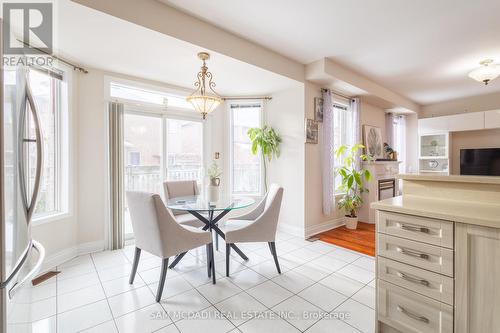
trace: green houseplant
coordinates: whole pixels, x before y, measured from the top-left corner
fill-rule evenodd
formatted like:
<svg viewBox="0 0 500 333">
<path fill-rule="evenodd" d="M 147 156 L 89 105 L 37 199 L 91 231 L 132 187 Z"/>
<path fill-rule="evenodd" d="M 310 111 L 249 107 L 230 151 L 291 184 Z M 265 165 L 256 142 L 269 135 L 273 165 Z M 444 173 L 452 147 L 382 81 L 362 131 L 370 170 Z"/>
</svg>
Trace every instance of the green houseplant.
<svg viewBox="0 0 500 333">
<path fill-rule="evenodd" d="M 342 159 L 343 165 L 336 168 L 335 171 L 336 175 L 340 175 L 342 180 L 338 189 L 344 193 L 341 199 L 338 201 L 337 206 L 345 211 L 346 221 L 346 227 L 350 229 L 356 229 L 358 220 L 357 211 L 363 202 L 361 195 L 369 190 L 364 185 L 365 181 L 370 181 L 372 177 L 371 173 L 367 169 L 361 168 L 356 168 L 356 160 L 359 150 L 366 148 L 360 144 L 356 144 L 351 147 L 344 145 L 340 146 L 335 152 L 337 159 Z M 371 160 L 369 156 L 361 153 L 360 158 L 363 161 Z"/>
<path fill-rule="evenodd" d="M 263 161 L 264 173 L 264 180 L 266 192 L 268 188 L 267 179 L 267 162 L 271 162 L 274 157 L 278 158 L 280 155 L 280 145 L 282 140 L 279 134 L 271 127 L 265 124 L 262 128 L 250 128 L 247 133 L 252 143 L 252 154 L 256 156 L 260 150 Z"/>
</svg>

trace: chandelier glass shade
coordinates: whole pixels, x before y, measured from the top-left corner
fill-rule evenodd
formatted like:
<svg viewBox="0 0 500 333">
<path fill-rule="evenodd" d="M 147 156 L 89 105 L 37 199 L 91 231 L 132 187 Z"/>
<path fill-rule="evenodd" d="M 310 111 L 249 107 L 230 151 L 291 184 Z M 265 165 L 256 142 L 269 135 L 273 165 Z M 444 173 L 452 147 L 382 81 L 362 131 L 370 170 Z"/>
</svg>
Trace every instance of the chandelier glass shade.
<svg viewBox="0 0 500 333">
<path fill-rule="evenodd" d="M 203 63 L 201 70 L 197 75 L 197 80 L 194 84 L 196 90 L 189 96 L 186 99 L 194 108 L 198 112 L 202 115 L 204 120 L 208 114 L 212 112 L 222 103 L 222 99 L 214 90 L 215 84 L 212 73 L 208 71 L 208 67 L 206 66 L 206 62 L 211 56 L 205 52 L 199 52 L 198 56 Z M 211 94 L 207 96 L 207 86 Z"/>
<path fill-rule="evenodd" d="M 493 60 L 489 59 L 480 62 L 481 67 L 474 70 L 469 73 L 469 77 L 479 82 L 483 82 L 486 86 L 492 80 L 496 78 L 500 75 L 500 65 L 493 64 Z"/>
</svg>

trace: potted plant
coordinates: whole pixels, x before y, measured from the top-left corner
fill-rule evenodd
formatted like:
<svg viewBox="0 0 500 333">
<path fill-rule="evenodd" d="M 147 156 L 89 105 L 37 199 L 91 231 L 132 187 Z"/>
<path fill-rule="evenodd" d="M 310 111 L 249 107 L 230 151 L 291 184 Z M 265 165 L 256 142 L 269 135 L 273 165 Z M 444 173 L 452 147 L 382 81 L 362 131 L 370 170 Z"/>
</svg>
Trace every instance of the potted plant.
<svg viewBox="0 0 500 333">
<path fill-rule="evenodd" d="M 210 180 L 209 184 L 208 185 L 208 192 L 207 190 L 208 200 L 211 202 L 215 202 L 219 200 L 219 195 L 220 177 L 222 174 L 216 161 L 213 161 L 207 171 L 207 174 Z"/>
<path fill-rule="evenodd" d="M 357 211 L 363 202 L 361 195 L 369 190 L 364 185 L 364 181 L 370 181 L 372 177 L 370 172 L 366 169 L 356 167 L 356 160 L 359 150 L 366 148 L 360 144 L 356 144 L 351 147 L 344 145 L 340 146 L 335 152 L 337 159 L 342 159 L 343 165 L 336 168 L 335 171 L 336 175 L 340 175 L 342 180 L 339 188 L 344 194 L 337 204 L 339 208 L 345 210 L 346 226 L 349 229 L 356 229 L 358 221 Z M 369 156 L 361 153 L 360 158 L 363 161 L 370 160 Z"/>
<path fill-rule="evenodd" d="M 271 127 L 265 124 L 262 128 L 250 128 L 247 133 L 252 143 L 252 154 L 256 156 L 260 150 L 263 161 L 264 173 L 264 180 L 266 192 L 268 188 L 267 181 L 267 171 L 266 158 L 269 163 L 273 157 L 279 158 L 280 154 L 280 145 L 282 140 L 279 134 Z"/>
</svg>

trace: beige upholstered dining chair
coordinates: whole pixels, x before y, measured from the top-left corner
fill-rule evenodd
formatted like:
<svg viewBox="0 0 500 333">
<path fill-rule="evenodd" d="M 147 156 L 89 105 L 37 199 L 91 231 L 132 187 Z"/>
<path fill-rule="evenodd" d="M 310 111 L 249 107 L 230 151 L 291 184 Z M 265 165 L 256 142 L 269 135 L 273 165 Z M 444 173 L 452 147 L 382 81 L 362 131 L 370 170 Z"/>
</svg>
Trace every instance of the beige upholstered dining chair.
<svg viewBox="0 0 500 333">
<path fill-rule="evenodd" d="M 198 195 L 199 193 L 198 185 L 196 180 L 189 180 L 187 181 L 168 181 L 164 182 L 164 189 L 165 199 L 167 200 L 178 197 Z M 194 227 L 202 227 L 206 225 L 188 212 L 178 211 L 173 210 L 172 212 L 177 222 L 183 225 L 186 225 Z"/>
<path fill-rule="evenodd" d="M 207 252 L 208 277 L 212 277 L 212 281 L 215 285 L 215 277 L 214 256 L 211 233 L 194 227 L 180 225 L 175 220 L 173 216 L 165 206 L 160 196 L 152 193 L 128 191 L 126 195 L 135 237 L 135 249 L 134 260 L 129 282 L 131 285 L 134 281 L 141 252 L 143 250 L 162 258 L 162 266 L 159 283 L 156 296 L 156 301 L 159 302 L 163 291 L 168 265 L 169 258 L 173 256 L 201 246 L 206 244 Z"/>
<path fill-rule="evenodd" d="M 249 242 L 267 242 L 274 259 L 277 270 L 280 275 L 281 273 L 276 251 L 275 240 L 279 215 L 283 193 L 283 188 L 276 184 L 272 184 L 268 192 L 255 209 L 248 213 L 241 216 L 228 219 L 223 226 L 222 230 L 225 234 L 226 248 L 226 276 L 229 276 L 229 269 L 230 245 L 234 243 Z"/>
</svg>

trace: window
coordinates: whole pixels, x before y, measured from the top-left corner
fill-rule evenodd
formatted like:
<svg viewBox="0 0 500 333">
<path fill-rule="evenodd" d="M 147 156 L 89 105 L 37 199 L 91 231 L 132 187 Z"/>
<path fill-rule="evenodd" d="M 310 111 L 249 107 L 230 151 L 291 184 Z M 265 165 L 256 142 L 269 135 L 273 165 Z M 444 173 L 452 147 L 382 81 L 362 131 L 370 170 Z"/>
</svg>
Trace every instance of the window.
<svg viewBox="0 0 500 333">
<path fill-rule="evenodd" d="M 40 191 L 33 219 L 38 219 L 68 212 L 68 165 L 69 161 L 68 142 L 68 123 L 67 111 L 68 107 L 67 100 L 67 86 L 59 73 L 29 69 L 29 81 L 37 109 L 41 124 L 43 136 L 43 151 L 44 151 Z M 33 144 L 29 146 L 28 153 L 28 171 L 29 183 L 32 191 L 35 182 L 36 164 L 36 148 Z M 33 138 L 35 129 L 31 114 L 28 114 L 29 135 Z"/>
<path fill-rule="evenodd" d="M 344 145 L 352 146 L 356 143 L 355 133 L 354 129 L 355 125 L 354 113 L 350 109 L 349 105 L 335 102 L 333 110 L 333 126 L 334 148 L 335 150 Z M 342 165 L 343 161 L 342 158 L 335 158 L 334 167 L 336 168 Z M 337 188 L 341 183 L 341 176 L 337 175 L 334 182 Z"/>
<path fill-rule="evenodd" d="M 197 180 L 200 184 L 203 179 L 203 123 L 195 121 L 172 119 L 167 119 L 167 180 Z"/>
<path fill-rule="evenodd" d="M 156 105 L 187 109 L 193 109 L 190 103 L 186 101 L 185 96 L 183 96 L 140 88 L 126 85 L 120 83 L 112 82 L 110 85 L 110 96 L 116 98 Z"/>
<path fill-rule="evenodd" d="M 136 151 L 130 151 L 129 154 L 129 163 L 127 163 L 131 166 L 137 166 L 141 164 L 141 153 Z"/>
<path fill-rule="evenodd" d="M 259 195 L 262 193 L 262 181 L 263 183 L 262 173 L 261 158 L 252 154 L 251 149 L 251 142 L 247 134 L 248 130 L 253 127 L 260 127 L 262 122 L 262 105 L 259 103 L 241 103 L 230 105 L 231 121 L 231 173 L 232 179 L 231 181 L 233 194 Z"/>
<path fill-rule="evenodd" d="M 398 160 L 402 161 L 399 165 L 399 172 L 404 173 L 406 169 L 406 115 L 395 115 L 392 117 L 393 125 L 393 131 L 392 135 L 394 148 L 393 148 L 398 154 Z M 399 183 L 402 184 L 402 182 Z"/>
</svg>

